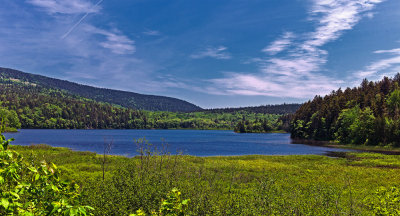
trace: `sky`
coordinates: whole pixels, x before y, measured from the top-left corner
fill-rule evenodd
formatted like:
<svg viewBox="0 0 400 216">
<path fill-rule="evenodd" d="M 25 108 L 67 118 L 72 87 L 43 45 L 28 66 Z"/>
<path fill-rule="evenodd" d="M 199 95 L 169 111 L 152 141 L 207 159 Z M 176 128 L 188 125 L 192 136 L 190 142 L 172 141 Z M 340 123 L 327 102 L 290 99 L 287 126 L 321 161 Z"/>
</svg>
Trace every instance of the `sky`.
<svg viewBox="0 0 400 216">
<path fill-rule="evenodd" d="M 393 77 L 400 69 L 400 0 L 394 0 L 168 0 L 0 0 L 0 66 L 99 87 L 131 91 L 139 93 L 176 97 L 206 108 L 252 106 L 268 104 L 297 103 L 308 101 L 316 95 L 324 95 L 341 88 L 358 86 L 364 77 L 375 82 L 385 76 Z"/>
</svg>

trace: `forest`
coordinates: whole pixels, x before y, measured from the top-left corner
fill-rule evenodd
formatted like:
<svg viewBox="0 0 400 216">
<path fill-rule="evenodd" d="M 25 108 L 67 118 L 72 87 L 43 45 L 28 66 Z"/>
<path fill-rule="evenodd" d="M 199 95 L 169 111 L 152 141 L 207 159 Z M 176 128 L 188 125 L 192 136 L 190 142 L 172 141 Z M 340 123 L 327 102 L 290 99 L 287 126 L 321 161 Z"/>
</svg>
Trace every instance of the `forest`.
<svg viewBox="0 0 400 216">
<path fill-rule="evenodd" d="M 312 100 L 302 105 L 297 112 L 293 115 L 290 128 L 292 138 L 328 141 L 335 141 L 342 144 L 365 145 L 374 145 L 400 147 L 400 73 L 391 78 L 385 77 L 380 81 L 374 82 L 364 79 L 359 87 L 339 89 L 323 97 L 317 96 Z"/>
<path fill-rule="evenodd" d="M 147 95 L 124 91 L 93 87 L 58 79 L 27 73 L 21 71 L 0 67 L 0 83 L 13 84 L 17 83 L 26 85 L 32 87 L 37 86 L 41 86 L 42 88 L 58 90 L 81 97 L 90 99 L 99 102 L 114 104 L 124 107 L 140 110 L 160 111 L 187 112 L 203 110 L 201 108 L 186 101 L 170 97 Z"/>
<path fill-rule="evenodd" d="M 203 111 L 207 113 L 234 113 L 240 111 L 244 111 L 252 113 L 276 114 L 284 115 L 285 114 L 295 113 L 299 108 L 302 104 L 295 104 L 297 103 L 292 104 L 288 104 L 284 103 L 285 104 L 269 105 L 265 105 L 249 107 L 229 108 L 208 109 Z"/>
<path fill-rule="evenodd" d="M 0 117 L 9 119 L 13 118 L 15 123 L 10 124 L 11 120 L 6 121 L 7 127 L 22 128 L 63 129 L 208 129 L 231 130 L 241 121 L 269 121 L 273 122 L 281 116 L 280 114 L 258 113 L 241 110 L 226 113 L 220 112 L 178 112 L 156 111 L 135 110 L 108 103 L 102 103 L 75 95 L 69 93 L 61 90 L 45 88 L 40 86 L 34 86 L 24 83 L 9 83 L 0 84 L 0 106 L 4 113 Z M 5 114 L 6 110 L 9 114 Z"/>
<path fill-rule="evenodd" d="M 5 119 L 8 131 L 14 131 L 18 128 L 67 129 L 203 129 L 234 130 L 241 133 L 256 132 L 268 132 L 282 130 L 288 131 L 288 119 L 282 115 L 294 113 L 299 108 L 300 104 L 265 105 L 261 106 L 233 108 L 204 109 L 180 100 L 172 98 L 138 94 L 134 93 L 91 87 L 70 82 L 32 74 L 5 68 L 0 68 L 0 107 L 3 111 L 0 117 Z M 9 123 L 13 117 L 14 124 Z"/>
<path fill-rule="evenodd" d="M 262 119 L 258 118 L 254 120 L 243 120 L 238 122 L 234 128 L 234 131 L 238 133 L 285 133 L 289 131 L 290 127 L 289 128 L 291 118 L 291 114 L 286 114 L 284 115 L 275 115 L 271 116 L 274 118 L 266 118 Z"/>
</svg>

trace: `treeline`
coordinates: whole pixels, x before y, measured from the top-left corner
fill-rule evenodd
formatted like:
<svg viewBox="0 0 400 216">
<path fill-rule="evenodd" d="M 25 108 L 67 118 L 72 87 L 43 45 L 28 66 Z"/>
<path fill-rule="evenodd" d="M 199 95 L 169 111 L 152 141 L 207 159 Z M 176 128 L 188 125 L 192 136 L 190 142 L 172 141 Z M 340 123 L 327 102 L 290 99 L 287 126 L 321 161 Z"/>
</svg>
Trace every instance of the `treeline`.
<svg viewBox="0 0 400 216">
<path fill-rule="evenodd" d="M 3 107 L 1 107 L 1 100 L 0 103 L 0 125 L 3 125 L 6 132 L 14 132 L 19 128 L 21 127 L 21 124 L 18 117 L 16 112 L 13 110 L 9 110 Z"/>
<path fill-rule="evenodd" d="M 243 120 L 241 121 L 235 126 L 234 131 L 238 133 L 282 133 L 289 132 L 290 130 L 290 121 L 292 117 L 292 115 L 291 114 L 281 115 L 274 115 L 272 114 L 263 119 L 247 120 Z"/>
<path fill-rule="evenodd" d="M 242 111 L 231 113 L 216 113 L 194 112 L 190 113 L 168 112 L 159 111 L 155 112 L 129 109 L 106 103 L 101 103 L 88 99 L 73 95 L 65 91 L 45 88 L 38 85 L 32 85 L 25 83 L 14 83 L 4 83 L 0 84 L 0 99 L 2 106 L 11 112 L 16 113 L 21 124 L 21 128 L 73 129 L 228 129 L 232 130 L 238 122 L 244 119 L 249 120 L 270 118 L 271 114 L 253 113 Z"/>
<path fill-rule="evenodd" d="M 285 104 L 274 105 L 270 105 L 256 106 L 250 107 L 230 108 L 226 108 L 210 109 L 204 110 L 204 112 L 211 113 L 234 113 L 240 111 L 250 112 L 254 113 L 275 114 L 281 115 L 288 114 L 292 114 L 296 112 L 302 104 L 289 104 L 283 103 Z"/>
<path fill-rule="evenodd" d="M 37 85 L 49 89 L 55 89 L 65 91 L 71 94 L 101 102 L 116 104 L 128 108 L 143 110 L 160 111 L 187 112 L 203 110 L 201 108 L 186 101 L 175 98 L 162 96 L 147 95 L 124 91 L 101 88 L 94 87 L 71 82 L 23 72 L 16 70 L 0 67 L 0 82 L 12 84 L 15 83 L 21 83 L 28 84 L 35 87 Z"/>
<path fill-rule="evenodd" d="M 340 89 L 324 97 L 316 96 L 313 100 L 303 104 L 293 116 L 291 127 L 291 138 L 321 140 L 334 140 L 343 144 L 348 144 L 381 145 L 400 146 L 400 73 L 393 78 L 384 77 L 381 81 L 373 82 L 364 79 L 359 87 L 345 89 L 344 91 Z"/>
<path fill-rule="evenodd" d="M 276 118 L 268 119 L 257 119 L 253 121 L 245 120 L 247 121 L 242 121 L 237 124 L 234 129 L 235 132 L 242 133 L 266 133 L 274 131 L 278 131 L 279 129 L 280 122 L 278 122 L 278 117 L 274 117 Z"/>
</svg>

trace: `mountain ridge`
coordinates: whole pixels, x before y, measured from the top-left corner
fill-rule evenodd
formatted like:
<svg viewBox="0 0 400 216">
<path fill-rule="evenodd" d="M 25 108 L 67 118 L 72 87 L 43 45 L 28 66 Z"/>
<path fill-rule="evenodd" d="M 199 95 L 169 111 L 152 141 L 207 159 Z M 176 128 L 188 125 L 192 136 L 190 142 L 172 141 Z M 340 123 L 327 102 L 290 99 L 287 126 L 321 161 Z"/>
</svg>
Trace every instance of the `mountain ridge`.
<svg viewBox="0 0 400 216">
<path fill-rule="evenodd" d="M 181 99 L 165 96 L 149 95 L 126 91 L 95 87 L 64 80 L 49 77 L 41 75 L 33 74 L 9 68 L 0 67 L 0 78 L 12 79 L 31 84 L 32 85 L 39 85 L 43 87 L 67 91 L 69 93 L 97 101 L 119 105 L 123 107 L 141 110 L 158 111 L 185 112 L 199 111 L 203 110 L 201 107 Z"/>
</svg>

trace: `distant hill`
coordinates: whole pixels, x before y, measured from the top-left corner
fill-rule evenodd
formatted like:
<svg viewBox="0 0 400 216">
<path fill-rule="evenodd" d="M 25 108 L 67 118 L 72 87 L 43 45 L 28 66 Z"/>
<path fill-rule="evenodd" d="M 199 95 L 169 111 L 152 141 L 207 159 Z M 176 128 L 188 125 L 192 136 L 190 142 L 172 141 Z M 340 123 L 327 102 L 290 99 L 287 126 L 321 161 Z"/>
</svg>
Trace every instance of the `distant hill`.
<svg viewBox="0 0 400 216">
<path fill-rule="evenodd" d="M 148 95 L 124 91 L 93 87 L 63 80 L 51 78 L 44 76 L 27 73 L 12 69 L 0 67 L 0 79 L 7 79 L 13 82 L 18 82 L 33 86 L 38 85 L 45 88 L 61 90 L 71 94 L 101 102 L 119 105 L 128 108 L 141 110 L 158 111 L 187 112 L 203 110 L 200 107 L 186 101 L 170 97 L 150 95 Z"/>
<path fill-rule="evenodd" d="M 294 113 L 300 108 L 301 104 L 281 104 L 277 105 L 269 105 L 255 106 L 249 107 L 229 108 L 224 108 L 210 109 L 204 110 L 204 112 L 215 113 L 233 113 L 241 111 L 245 111 L 251 113 L 273 114 L 279 114 L 281 115 L 286 114 L 290 114 Z"/>
</svg>

